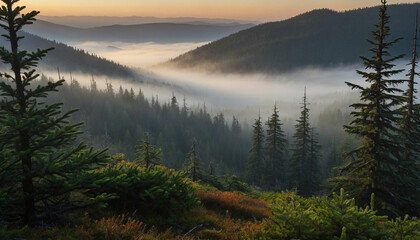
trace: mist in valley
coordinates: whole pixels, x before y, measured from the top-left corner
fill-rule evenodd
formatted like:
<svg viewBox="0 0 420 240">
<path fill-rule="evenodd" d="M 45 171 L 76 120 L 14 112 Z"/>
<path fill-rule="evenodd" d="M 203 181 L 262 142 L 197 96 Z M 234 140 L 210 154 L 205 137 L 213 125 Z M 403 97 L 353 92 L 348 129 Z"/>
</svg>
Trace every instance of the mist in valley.
<svg viewBox="0 0 420 240">
<path fill-rule="evenodd" d="M 139 68 L 146 69 L 175 57 L 181 54 L 190 51 L 209 42 L 190 43 L 188 42 L 183 43 L 161 44 L 151 42 L 145 43 L 136 43 L 114 42 L 97 42 L 91 41 L 89 42 L 68 42 L 68 44 L 79 49 L 83 49 L 91 53 L 94 53 L 100 56 L 117 62 L 132 68 Z"/>
<path fill-rule="evenodd" d="M 358 101 L 358 92 L 350 89 L 344 82 L 349 82 L 366 85 L 360 75 L 356 73 L 356 69 L 363 69 L 362 65 L 350 65 L 333 68 L 307 68 L 280 74 L 236 74 L 214 73 L 200 71 L 171 68 L 157 67 L 159 63 L 166 61 L 183 53 L 194 49 L 206 43 L 194 43 L 160 44 L 153 43 L 131 44 L 120 42 L 81 42 L 70 44 L 76 47 L 133 68 L 139 73 L 139 79 L 127 81 L 126 79 L 80 73 L 61 73 L 66 80 L 75 79 L 84 87 L 89 88 L 93 76 L 99 89 L 105 89 L 107 84 L 111 83 L 116 94 L 121 87 L 128 90 L 133 89 L 136 94 L 141 90 L 149 101 L 153 98 L 163 104 L 169 104 L 174 95 L 182 108 L 184 98 L 188 107 L 192 111 L 197 112 L 205 107 L 208 113 L 213 117 L 222 113 L 228 125 L 232 122 L 233 116 L 238 119 L 244 131 L 249 135 L 255 119 L 260 115 L 264 123 L 271 116 L 274 104 L 277 106 L 282 123 L 287 136 L 291 142 L 296 122 L 300 114 L 302 99 L 305 87 L 308 96 L 311 123 L 320 133 L 321 144 L 330 144 L 333 139 L 343 139 L 348 135 L 344 133 L 343 125 L 350 122 L 351 104 Z M 47 76 L 57 78 L 57 72 L 44 72 Z M 402 68 L 406 68 L 405 62 L 401 62 L 396 65 Z M 397 77 L 404 77 L 404 73 Z"/>
<path fill-rule="evenodd" d="M 306 68 L 291 72 L 276 75 L 264 74 L 236 74 L 214 73 L 200 71 L 160 67 L 156 67 L 156 65 L 208 43 L 190 43 L 162 44 L 150 43 L 132 44 L 120 42 L 78 42 L 71 45 L 138 70 L 145 77 L 138 82 L 121 79 L 111 79 L 105 76 L 94 76 L 100 88 L 105 88 L 107 82 L 113 83 L 114 89 L 118 90 L 119 86 L 137 91 L 141 89 L 149 99 L 157 96 L 161 102 L 168 102 L 174 94 L 181 103 L 185 96 L 187 104 L 196 109 L 205 104 L 210 113 L 214 115 L 222 111 L 229 119 L 234 115 L 244 123 L 249 124 L 261 113 L 264 119 L 271 114 L 273 105 L 277 105 L 283 118 L 296 118 L 299 113 L 304 90 L 306 86 L 313 122 L 317 122 L 317 116 L 327 108 L 333 107 L 345 112 L 350 111 L 349 105 L 358 100 L 358 93 L 350 89 L 345 82 L 350 82 L 362 85 L 366 84 L 360 75 L 356 73 L 356 69 L 363 69 L 362 65 L 349 65 L 332 68 Z M 74 77 L 85 86 L 90 86 L 91 76 L 78 75 Z M 397 63 L 399 68 L 407 68 L 404 61 Z M 402 73 L 399 77 L 403 78 L 406 73 Z"/>
</svg>

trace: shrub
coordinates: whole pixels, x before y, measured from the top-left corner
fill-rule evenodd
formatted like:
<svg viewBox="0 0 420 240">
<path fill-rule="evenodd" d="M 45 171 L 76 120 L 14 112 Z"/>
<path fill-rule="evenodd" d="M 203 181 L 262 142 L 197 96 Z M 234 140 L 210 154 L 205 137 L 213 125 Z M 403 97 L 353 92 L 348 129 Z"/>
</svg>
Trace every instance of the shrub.
<svg viewBox="0 0 420 240">
<path fill-rule="evenodd" d="M 26 227 L 21 228 L 17 229 L 9 229 L 8 226 L 4 225 L 6 226 L 0 226 L 0 239 L 3 240 L 10 240 L 18 238 L 24 236 L 24 235 L 28 228 Z"/>
<path fill-rule="evenodd" d="M 241 239 L 259 239 L 257 238 L 246 238 L 242 237 L 241 233 L 248 230 L 254 223 L 244 221 L 240 219 L 234 219 L 230 217 L 228 213 L 225 212 L 223 213 L 207 209 L 202 206 L 198 207 L 194 207 L 188 215 L 184 219 L 188 225 L 188 229 L 197 228 L 190 235 L 194 235 L 200 239 L 224 239 L 228 240 Z"/>
<path fill-rule="evenodd" d="M 199 200 L 194 194 L 194 190 L 189 179 L 185 177 L 183 173 L 170 170 L 160 166 L 147 168 L 141 167 L 135 163 L 130 163 L 123 161 L 115 165 L 111 165 L 98 171 L 97 174 L 107 178 L 96 190 L 102 193 L 114 193 L 120 197 L 109 202 L 113 208 L 125 211 L 128 210 L 137 210 L 141 214 L 157 215 L 166 218 L 175 218 L 180 214 L 199 204 Z"/>
<path fill-rule="evenodd" d="M 262 201 L 256 199 L 252 199 L 245 196 L 236 194 L 231 192 L 209 192 L 197 191 L 196 194 L 201 200 L 204 205 L 209 208 L 214 209 L 225 212 L 228 211 L 231 213 L 233 217 L 238 217 L 248 219 L 260 219 L 268 217 L 270 215 L 270 211 L 268 208 L 266 203 Z"/>
<path fill-rule="evenodd" d="M 89 217 L 85 216 L 81 225 L 75 226 L 56 227 L 49 229 L 32 229 L 29 236 L 29 239 L 36 240 L 52 239 L 57 240 L 77 240 L 81 239 L 86 240 L 130 240 L 175 239 L 172 233 L 168 230 L 162 233 L 158 233 L 154 228 L 149 229 L 139 220 L 128 218 L 124 215 L 119 215 L 108 218 L 103 218 L 99 220 L 91 220 Z"/>
<path fill-rule="evenodd" d="M 248 193 L 252 190 L 251 189 L 247 183 L 243 182 L 236 176 L 231 176 L 231 177 L 227 179 L 227 190 L 230 191 L 238 191 L 246 193 Z"/>
<path fill-rule="evenodd" d="M 416 219 L 414 220 L 410 220 L 407 214 L 403 219 L 401 218 L 395 218 L 397 219 L 391 221 L 387 221 L 386 226 L 388 228 L 389 236 L 390 234 L 390 239 L 397 240 L 413 240 L 420 239 L 420 221 Z"/>
<path fill-rule="evenodd" d="M 387 217 L 376 216 L 376 212 L 369 208 L 362 209 L 354 204 L 354 199 L 347 199 L 342 190 L 340 195 L 335 194 L 331 200 L 324 198 L 317 197 L 305 199 L 298 196 L 292 193 L 285 193 L 278 196 L 276 204 L 272 209 L 272 216 L 264 222 L 264 236 L 270 239 L 338 239 L 345 235 L 347 239 L 383 239 L 387 236 L 383 225 Z"/>
</svg>

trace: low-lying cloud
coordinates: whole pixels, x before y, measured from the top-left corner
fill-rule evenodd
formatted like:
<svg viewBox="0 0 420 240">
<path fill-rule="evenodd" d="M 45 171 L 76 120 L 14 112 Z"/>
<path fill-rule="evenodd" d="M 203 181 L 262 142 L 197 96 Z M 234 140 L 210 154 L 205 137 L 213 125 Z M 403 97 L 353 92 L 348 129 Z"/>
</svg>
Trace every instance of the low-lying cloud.
<svg viewBox="0 0 420 240">
<path fill-rule="evenodd" d="M 198 43 L 179 43 L 169 44 L 145 43 L 134 43 L 136 44 L 119 42 L 85 42 L 79 43 L 70 43 L 68 44 L 77 48 L 86 50 L 90 52 L 133 68 L 148 68 L 152 66 L 169 60 L 178 56 L 183 53 L 187 52 L 207 43 L 206 42 Z"/>
</svg>

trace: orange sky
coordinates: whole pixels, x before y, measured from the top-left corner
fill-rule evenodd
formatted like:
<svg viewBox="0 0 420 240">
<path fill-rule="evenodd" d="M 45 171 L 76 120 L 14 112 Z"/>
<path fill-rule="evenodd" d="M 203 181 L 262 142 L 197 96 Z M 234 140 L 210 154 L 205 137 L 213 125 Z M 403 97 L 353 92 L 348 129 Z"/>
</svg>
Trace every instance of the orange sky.
<svg viewBox="0 0 420 240">
<path fill-rule="evenodd" d="M 167 17 L 192 17 L 215 18 L 228 18 L 254 20 L 266 21 L 273 20 L 278 20 L 290 17 L 300 13 L 319 8 L 328 8 L 338 10 L 347 10 L 357 8 L 372 6 L 380 4 L 380 0 L 21 0 L 21 4 L 25 5 L 31 10 L 37 10 L 41 11 L 41 15 L 58 16 L 70 15 L 77 16 L 144 16 Z M 420 2 L 407 0 L 403 1 L 399 0 L 388 0 L 388 4 Z"/>
</svg>

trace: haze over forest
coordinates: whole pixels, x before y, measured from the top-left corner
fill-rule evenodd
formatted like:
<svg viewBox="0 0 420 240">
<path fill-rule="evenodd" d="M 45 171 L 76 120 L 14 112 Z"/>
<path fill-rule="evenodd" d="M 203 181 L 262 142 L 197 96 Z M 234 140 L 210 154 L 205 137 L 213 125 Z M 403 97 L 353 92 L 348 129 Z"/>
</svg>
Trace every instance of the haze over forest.
<svg viewBox="0 0 420 240">
<path fill-rule="evenodd" d="M 200 3 L 188 1 L 136 1 L 126 0 L 101 2 L 94 0 L 84 3 L 77 0 L 65 2 L 12 0 L 2 0 L 0 11 L 0 96 L 0 239 L 330 239 L 417 239 L 420 235 L 420 114 L 417 61 L 419 1 L 358 1 L 304 0 L 299 3 L 292 1 L 204 1 Z"/>
</svg>

